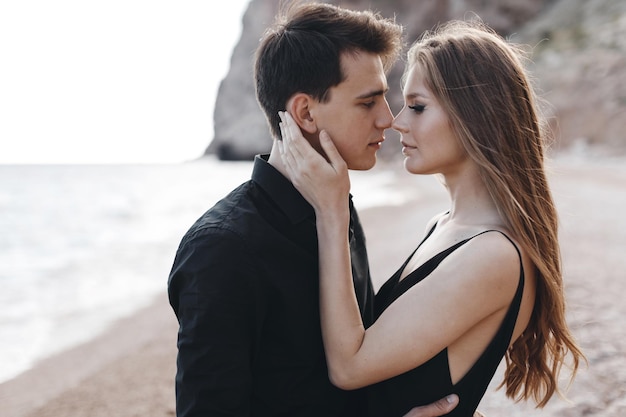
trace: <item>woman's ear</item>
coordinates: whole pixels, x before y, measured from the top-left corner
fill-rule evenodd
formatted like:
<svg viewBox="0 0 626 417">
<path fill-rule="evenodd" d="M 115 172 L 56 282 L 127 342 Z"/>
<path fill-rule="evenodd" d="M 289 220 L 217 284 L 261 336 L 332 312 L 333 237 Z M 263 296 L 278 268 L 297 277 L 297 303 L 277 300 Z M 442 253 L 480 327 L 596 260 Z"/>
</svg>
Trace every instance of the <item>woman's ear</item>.
<svg viewBox="0 0 626 417">
<path fill-rule="evenodd" d="M 297 93 L 289 99 L 287 106 L 287 110 L 303 132 L 306 133 L 313 134 L 317 132 L 317 125 L 311 113 L 311 107 L 314 103 L 313 99 L 310 95 L 302 93 Z"/>
</svg>

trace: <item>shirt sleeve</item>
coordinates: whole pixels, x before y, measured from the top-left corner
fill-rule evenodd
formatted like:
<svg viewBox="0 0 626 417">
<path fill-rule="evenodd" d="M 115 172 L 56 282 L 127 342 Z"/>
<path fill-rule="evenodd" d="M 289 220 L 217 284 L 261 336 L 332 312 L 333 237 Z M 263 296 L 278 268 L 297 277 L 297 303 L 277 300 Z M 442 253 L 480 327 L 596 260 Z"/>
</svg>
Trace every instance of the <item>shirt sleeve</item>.
<svg viewBox="0 0 626 417">
<path fill-rule="evenodd" d="M 178 417 L 245 416 L 250 415 L 251 382 L 251 370 L 254 348 L 256 306 L 254 270 L 251 266 L 242 241 L 237 237 L 222 230 L 204 230 L 202 235 L 182 243 L 176 255 L 169 281 L 168 290 L 171 304 L 179 321 L 176 385 L 176 405 Z"/>
</svg>

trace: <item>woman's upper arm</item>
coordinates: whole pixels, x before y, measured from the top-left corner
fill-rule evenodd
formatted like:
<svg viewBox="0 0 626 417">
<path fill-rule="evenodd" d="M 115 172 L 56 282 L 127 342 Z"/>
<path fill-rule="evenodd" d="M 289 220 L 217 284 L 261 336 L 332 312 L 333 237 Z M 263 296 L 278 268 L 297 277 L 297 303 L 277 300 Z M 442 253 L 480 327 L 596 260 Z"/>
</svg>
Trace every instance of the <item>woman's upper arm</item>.
<svg viewBox="0 0 626 417">
<path fill-rule="evenodd" d="M 516 250 L 506 238 L 498 233 L 488 233 L 475 238 L 448 256 L 430 275 L 407 291 L 389 306 L 372 326 L 367 329 L 362 345 L 349 365 L 354 388 L 371 384 L 400 374 L 421 365 L 453 342 L 482 320 L 502 309 L 508 308 L 517 287 L 519 275 L 519 260 Z"/>
</svg>

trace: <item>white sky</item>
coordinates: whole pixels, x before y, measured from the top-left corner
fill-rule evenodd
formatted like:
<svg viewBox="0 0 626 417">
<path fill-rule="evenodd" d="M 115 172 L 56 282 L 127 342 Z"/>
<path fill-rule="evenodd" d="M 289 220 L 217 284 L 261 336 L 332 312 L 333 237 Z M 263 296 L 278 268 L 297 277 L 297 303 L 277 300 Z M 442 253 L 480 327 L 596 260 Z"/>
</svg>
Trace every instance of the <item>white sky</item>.
<svg viewBox="0 0 626 417">
<path fill-rule="evenodd" d="M 219 83 L 227 72 L 231 52 L 240 35 L 241 19 L 249 0 L 208 1 L 203 0 L 10 0 L 0 2 L 0 163 L 161 163 L 178 162 L 200 157 L 213 136 L 213 107 Z"/>
</svg>

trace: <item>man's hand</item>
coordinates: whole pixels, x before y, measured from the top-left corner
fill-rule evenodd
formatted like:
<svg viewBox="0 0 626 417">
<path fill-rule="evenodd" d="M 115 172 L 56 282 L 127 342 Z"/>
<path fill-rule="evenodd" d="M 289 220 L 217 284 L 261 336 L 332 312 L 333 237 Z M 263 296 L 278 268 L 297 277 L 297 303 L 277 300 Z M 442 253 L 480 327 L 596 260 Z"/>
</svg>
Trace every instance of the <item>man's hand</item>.
<svg viewBox="0 0 626 417">
<path fill-rule="evenodd" d="M 458 405 L 459 399 L 457 395 L 451 394 L 435 402 L 428 405 L 414 408 L 407 414 L 403 417 L 435 417 L 442 416 L 450 412 Z"/>
<path fill-rule="evenodd" d="M 451 394 L 435 402 L 428 405 L 414 408 L 407 414 L 403 417 L 439 417 L 451 412 L 458 404 L 459 399 L 457 395 Z M 478 411 L 476 411 L 472 417 L 487 417 Z"/>
</svg>

